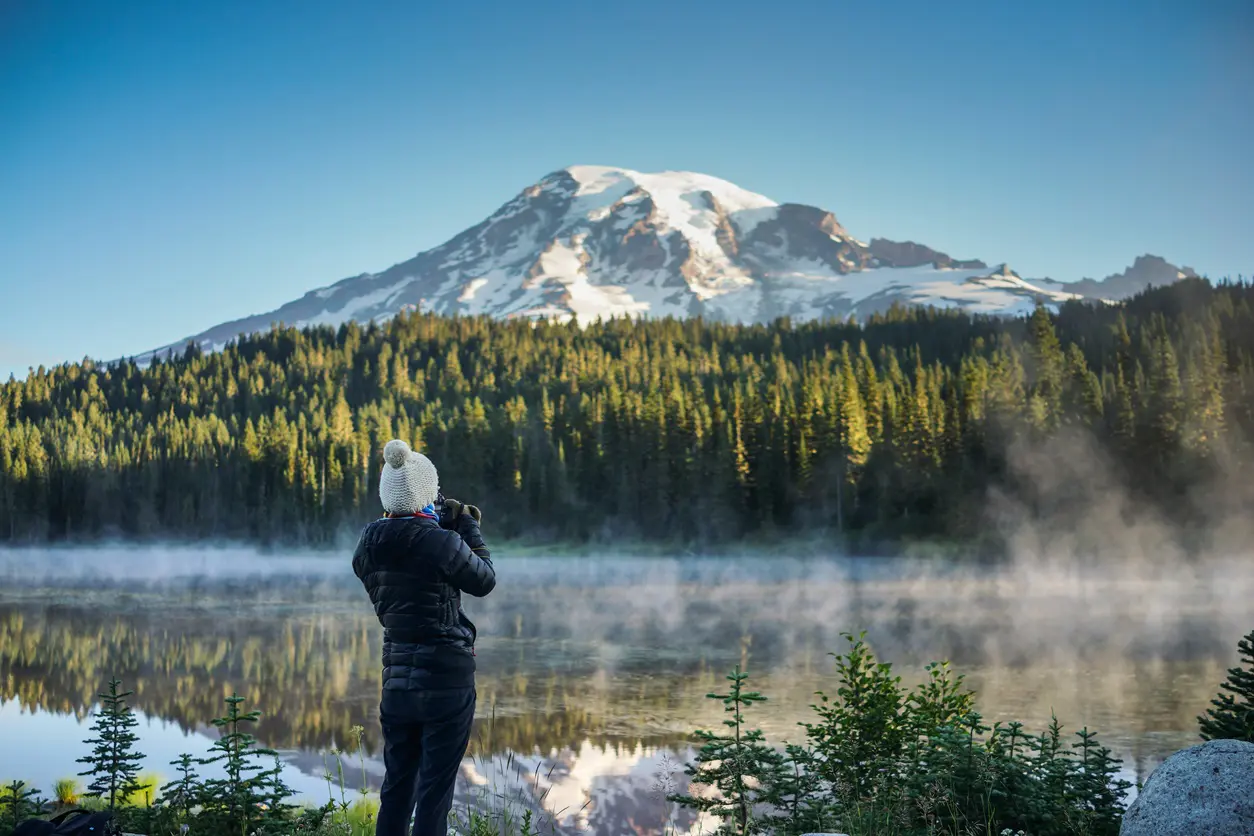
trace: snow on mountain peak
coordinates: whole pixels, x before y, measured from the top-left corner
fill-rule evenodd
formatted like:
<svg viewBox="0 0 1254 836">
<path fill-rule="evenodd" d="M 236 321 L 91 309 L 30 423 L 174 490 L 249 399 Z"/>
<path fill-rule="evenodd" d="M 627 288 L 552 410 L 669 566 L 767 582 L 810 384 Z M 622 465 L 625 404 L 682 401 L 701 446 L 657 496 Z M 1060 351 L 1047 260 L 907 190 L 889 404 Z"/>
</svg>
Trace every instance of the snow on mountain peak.
<svg viewBox="0 0 1254 836">
<path fill-rule="evenodd" d="M 621 168 L 586 165 L 575 165 L 562 170 L 579 184 L 578 195 L 590 195 L 627 186 L 627 192 L 637 188 L 649 194 L 680 197 L 707 192 L 713 195 L 727 211 L 768 208 L 778 206 L 776 202 L 762 195 L 751 192 L 723 179 L 699 173 L 683 171 L 668 171 L 651 174 Z"/>
<path fill-rule="evenodd" d="M 831 213 L 811 206 L 779 203 L 717 177 L 686 171 L 647 173 L 606 166 L 576 165 L 554 172 L 515 196 L 487 219 L 434 248 L 379 273 L 362 274 L 310 292 L 272 312 L 221 324 L 191 339 L 206 349 L 218 348 L 240 334 L 266 330 L 274 321 L 296 326 L 388 319 L 403 310 L 418 308 L 439 313 L 538 318 L 699 315 L 718 320 L 762 322 L 786 315 L 798 320 L 868 314 L 897 302 L 965 308 L 974 312 L 1016 314 L 1029 312 L 1040 299 L 1053 304 L 1078 295 L 1059 283 L 1026 281 L 1003 266 L 991 269 L 979 261 L 958 261 L 920 244 L 873 239 L 869 245 L 851 236 Z"/>
</svg>

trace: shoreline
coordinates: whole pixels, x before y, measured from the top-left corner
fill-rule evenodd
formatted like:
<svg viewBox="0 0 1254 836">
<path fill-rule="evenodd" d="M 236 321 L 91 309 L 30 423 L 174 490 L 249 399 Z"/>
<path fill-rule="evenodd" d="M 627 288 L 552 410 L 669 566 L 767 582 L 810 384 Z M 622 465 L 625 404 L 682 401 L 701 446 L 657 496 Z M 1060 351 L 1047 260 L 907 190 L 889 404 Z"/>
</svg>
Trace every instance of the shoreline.
<svg viewBox="0 0 1254 836">
<path fill-rule="evenodd" d="M 625 558 L 738 558 L 757 557 L 897 560 L 906 559 L 933 559 L 996 563 L 999 558 L 988 547 L 987 541 L 915 539 L 856 544 L 852 538 L 841 539 L 832 532 L 817 531 L 806 536 L 780 537 L 770 532 L 725 543 L 708 543 L 701 546 L 677 540 L 630 540 L 610 542 L 541 541 L 534 537 L 501 540 L 488 539 L 493 558 L 524 557 L 586 558 L 611 556 Z M 356 537 L 329 544 L 221 539 L 178 540 L 162 538 L 140 539 L 107 538 L 37 542 L 0 542 L 0 555 L 81 553 L 107 550 L 247 552 L 265 556 L 316 556 L 351 555 Z"/>
</svg>

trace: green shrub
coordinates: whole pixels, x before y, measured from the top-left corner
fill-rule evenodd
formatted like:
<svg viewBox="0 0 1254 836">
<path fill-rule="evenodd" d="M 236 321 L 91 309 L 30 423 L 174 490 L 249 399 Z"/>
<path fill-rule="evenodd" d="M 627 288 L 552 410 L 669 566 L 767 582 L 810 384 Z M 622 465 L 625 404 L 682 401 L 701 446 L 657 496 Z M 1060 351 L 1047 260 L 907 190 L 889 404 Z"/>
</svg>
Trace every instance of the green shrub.
<svg viewBox="0 0 1254 836">
<path fill-rule="evenodd" d="M 1056 717 L 1047 732 L 1035 737 L 1025 734 L 1020 723 L 986 725 L 974 710 L 974 696 L 944 664 L 928 665 L 928 680 L 908 692 L 888 664 L 876 661 L 863 637 L 845 634 L 850 646 L 845 654 L 835 655 L 837 686 L 835 697 L 820 693 L 814 722 L 804 723 L 807 744 L 769 750 L 760 731 L 746 727 L 745 709 L 765 698 L 745 690 L 746 675 L 737 669 L 730 694 L 711 694 L 730 711 L 726 733 L 697 732 L 702 745 L 688 771 L 695 785 L 712 787 L 714 794 L 671 796 L 678 803 L 720 817 L 719 833 L 740 836 L 756 833 L 796 834 L 837 828 L 853 836 L 1015 833 L 1022 830 L 1037 836 L 1117 836 L 1128 782 L 1115 779 L 1119 764 L 1086 728 L 1078 733 L 1078 741 L 1066 746 Z"/>
</svg>

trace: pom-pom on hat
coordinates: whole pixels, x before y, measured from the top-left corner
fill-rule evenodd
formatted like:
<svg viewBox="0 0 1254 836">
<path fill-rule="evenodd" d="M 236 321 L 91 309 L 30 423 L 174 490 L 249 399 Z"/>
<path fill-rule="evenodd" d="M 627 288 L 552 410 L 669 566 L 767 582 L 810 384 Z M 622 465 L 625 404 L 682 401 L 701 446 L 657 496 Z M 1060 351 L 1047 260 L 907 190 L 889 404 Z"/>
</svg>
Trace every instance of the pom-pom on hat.
<svg viewBox="0 0 1254 836">
<path fill-rule="evenodd" d="M 413 451 L 404 440 L 395 439 L 388 442 L 384 449 L 385 462 L 380 479 L 379 494 L 385 512 L 389 514 L 412 514 L 434 503 L 439 489 L 438 473 L 434 465 L 425 455 Z"/>
</svg>

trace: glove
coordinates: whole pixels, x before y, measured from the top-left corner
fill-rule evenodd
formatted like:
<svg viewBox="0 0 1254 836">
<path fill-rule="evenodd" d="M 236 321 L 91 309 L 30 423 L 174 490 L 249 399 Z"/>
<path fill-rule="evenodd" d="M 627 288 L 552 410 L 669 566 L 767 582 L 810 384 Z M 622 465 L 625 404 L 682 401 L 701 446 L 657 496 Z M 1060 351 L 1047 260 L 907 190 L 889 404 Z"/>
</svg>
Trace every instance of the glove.
<svg viewBox="0 0 1254 836">
<path fill-rule="evenodd" d="M 472 518 L 476 523 L 480 523 L 482 518 L 481 510 L 476 506 L 459 502 L 454 499 L 445 498 L 443 505 L 444 511 L 439 521 L 442 528 L 456 529 L 459 517 L 464 515 Z"/>
<path fill-rule="evenodd" d="M 455 520 L 461 514 L 461 503 L 454 499 L 444 498 L 440 508 L 438 522 L 441 527 L 447 529 L 453 529 Z"/>
</svg>

